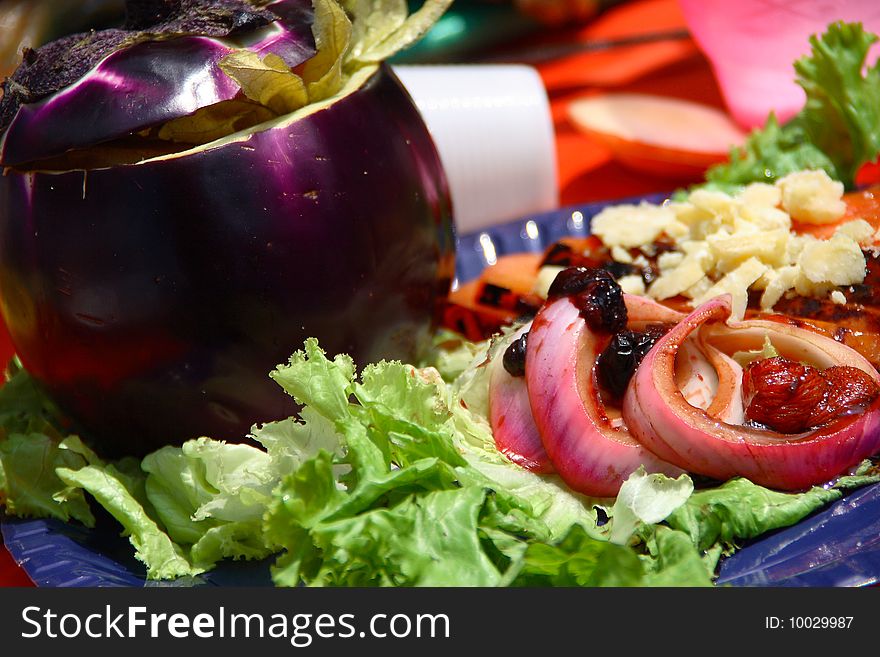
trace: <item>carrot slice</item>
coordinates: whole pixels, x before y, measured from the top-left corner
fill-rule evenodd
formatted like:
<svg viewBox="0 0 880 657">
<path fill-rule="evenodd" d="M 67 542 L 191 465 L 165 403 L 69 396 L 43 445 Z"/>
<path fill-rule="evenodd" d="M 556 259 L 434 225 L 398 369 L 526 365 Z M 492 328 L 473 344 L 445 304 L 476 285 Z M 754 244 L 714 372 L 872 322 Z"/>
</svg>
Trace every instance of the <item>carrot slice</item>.
<svg viewBox="0 0 880 657">
<path fill-rule="evenodd" d="M 515 293 L 526 294 L 530 293 L 534 284 L 543 255 L 539 253 L 516 253 L 500 256 L 496 263 L 487 267 L 480 277 L 482 283 L 505 289 Z"/>
</svg>

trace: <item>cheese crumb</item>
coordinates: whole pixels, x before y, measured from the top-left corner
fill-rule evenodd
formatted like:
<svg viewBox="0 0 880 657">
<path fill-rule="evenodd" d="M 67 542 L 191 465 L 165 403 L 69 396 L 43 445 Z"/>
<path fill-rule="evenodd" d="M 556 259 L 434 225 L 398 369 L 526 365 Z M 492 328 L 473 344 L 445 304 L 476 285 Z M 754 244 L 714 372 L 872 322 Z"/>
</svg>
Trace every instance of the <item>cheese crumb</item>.
<svg viewBox="0 0 880 657">
<path fill-rule="evenodd" d="M 777 186 L 767 183 L 751 183 L 741 190 L 737 197 L 744 206 L 756 208 L 767 208 L 774 209 L 781 204 L 781 191 Z"/>
<path fill-rule="evenodd" d="M 841 182 L 832 180 L 824 170 L 794 172 L 777 181 L 777 185 L 781 191 L 781 204 L 783 209 L 788 212 L 793 219 L 807 224 L 823 224 L 832 223 L 840 219 L 846 211 L 846 205 L 842 198 L 845 189 Z"/>
<path fill-rule="evenodd" d="M 828 240 L 816 240 L 805 245 L 798 258 L 797 264 L 800 265 L 803 276 L 812 283 L 828 283 L 838 286 L 859 283 L 863 281 L 866 273 L 866 261 L 860 246 L 852 239 L 844 235 L 836 235 Z"/>
<path fill-rule="evenodd" d="M 607 247 L 617 246 L 631 248 L 653 243 L 664 232 L 667 227 L 676 222 L 675 213 L 665 206 L 644 202 L 639 205 L 624 204 L 605 208 L 592 219 L 591 228 L 593 234 L 598 236 Z"/>
<path fill-rule="evenodd" d="M 760 300 L 760 306 L 763 311 L 771 310 L 776 303 L 782 298 L 785 293 L 793 288 L 801 275 L 800 267 L 797 265 L 790 265 L 765 273 L 766 280 L 763 293 Z"/>
<path fill-rule="evenodd" d="M 863 282 L 866 272 L 864 250 L 880 242 L 880 232 L 861 218 L 840 223 L 831 239 L 820 239 L 813 235 L 792 232 L 793 220 L 813 224 L 837 222 L 845 215 L 846 205 L 843 199 L 843 186 L 820 170 L 791 173 L 773 184 L 752 183 L 733 195 L 717 190 L 697 189 L 684 200 L 654 205 L 646 203 L 607 207 L 592 220 L 593 231 L 611 250 L 612 259 L 647 267 L 648 261 L 641 253 L 633 259 L 630 248 L 656 258 L 657 278 L 646 288 L 640 277 L 625 277 L 629 292 L 646 294 L 658 301 L 684 295 L 694 306 L 717 294 L 733 294 L 736 313 L 744 312 L 750 290 L 760 294 L 760 308 L 768 311 L 785 296 L 795 295 L 828 298 L 834 291 L 837 304 L 844 296 L 836 288 Z M 657 248 L 661 237 L 665 246 Z"/>
<path fill-rule="evenodd" d="M 611 251 L 612 259 L 618 262 L 629 264 L 633 262 L 633 258 L 629 251 L 620 246 L 614 246 Z"/>
<path fill-rule="evenodd" d="M 842 305 L 846 304 L 847 300 L 845 295 L 839 290 L 834 290 L 830 296 L 831 300 L 836 304 Z"/>
<path fill-rule="evenodd" d="M 835 235 L 845 235 L 861 245 L 870 245 L 874 240 L 874 229 L 872 225 L 863 219 L 856 219 L 841 224 L 835 231 Z"/>
<path fill-rule="evenodd" d="M 685 257 L 683 253 L 674 251 L 666 252 L 659 255 L 657 259 L 657 265 L 661 271 L 668 270 L 679 266 Z"/>
<path fill-rule="evenodd" d="M 725 294 L 729 294 L 733 297 L 731 318 L 738 320 L 743 319 L 748 302 L 748 288 L 767 271 L 768 267 L 755 258 L 751 258 L 724 276 L 700 297 L 693 300 L 696 305 L 702 304 L 712 298 Z"/>
<path fill-rule="evenodd" d="M 545 265 L 540 268 L 533 284 L 532 289 L 532 293 L 546 299 L 551 286 L 558 274 L 566 268 L 553 265 Z"/>
<path fill-rule="evenodd" d="M 638 275 L 627 275 L 618 279 L 618 283 L 624 293 L 642 296 L 644 295 L 646 290 L 643 278 Z"/>
<path fill-rule="evenodd" d="M 717 233 L 707 237 L 707 243 L 715 259 L 716 265 L 721 272 L 729 272 L 750 258 L 755 258 L 768 265 L 778 266 L 786 264 L 785 260 L 788 231 L 776 230 L 772 231 L 740 232 L 731 235 Z"/>
<path fill-rule="evenodd" d="M 710 258 L 709 249 L 705 247 L 701 250 L 694 250 L 686 255 L 678 266 L 661 274 L 651 285 L 649 292 L 650 296 L 658 300 L 670 298 L 683 293 L 701 280 L 707 271 Z"/>
</svg>

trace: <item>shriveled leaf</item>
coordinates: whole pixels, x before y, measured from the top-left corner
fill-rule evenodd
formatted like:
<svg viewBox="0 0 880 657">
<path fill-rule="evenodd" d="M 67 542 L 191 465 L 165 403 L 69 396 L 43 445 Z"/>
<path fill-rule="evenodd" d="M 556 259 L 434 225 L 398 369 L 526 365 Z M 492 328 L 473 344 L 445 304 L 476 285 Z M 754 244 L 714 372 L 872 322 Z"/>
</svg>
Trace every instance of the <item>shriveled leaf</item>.
<svg viewBox="0 0 880 657">
<path fill-rule="evenodd" d="M 343 65 L 351 42 L 352 32 L 352 24 L 345 11 L 335 0 L 313 0 L 315 15 L 313 30 L 318 53 L 305 63 L 302 70 L 303 79 L 307 85 L 309 101 L 314 102 L 331 97 L 341 89 L 345 81 L 343 74 Z"/>
<path fill-rule="evenodd" d="M 403 26 L 408 16 L 408 3 L 404 0 L 345 0 L 344 5 L 345 9 L 352 18 L 353 30 L 351 39 L 352 43 L 348 58 L 352 61 L 360 61 L 365 55 L 384 41 L 392 34 Z"/>
<path fill-rule="evenodd" d="M 377 5 L 394 4 L 376 0 L 367 4 L 373 5 L 373 13 L 367 21 L 371 24 L 363 28 L 357 27 L 358 36 L 370 39 L 361 46 L 354 46 L 349 61 L 355 65 L 378 63 L 387 59 L 416 42 L 430 29 L 452 4 L 452 0 L 426 0 L 420 8 L 395 27 L 399 19 L 395 14 L 384 19 L 377 10 Z M 380 39 L 381 31 L 386 31 L 386 36 Z"/>
<path fill-rule="evenodd" d="M 249 100 L 233 99 L 202 108 L 192 114 L 168 122 L 160 128 L 158 135 L 163 140 L 197 145 L 207 143 L 238 131 L 246 129 L 276 117 L 276 113 L 264 106 Z"/>
<path fill-rule="evenodd" d="M 261 59 L 258 54 L 247 50 L 236 50 L 225 56 L 219 63 L 220 68 L 239 85 L 246 97 L 266 107 L 279 115 L 287 114 L 300 108 L 310 102 L 303 78 L 290 70 L 280 57 L 271 53 Z"/>
</svg>

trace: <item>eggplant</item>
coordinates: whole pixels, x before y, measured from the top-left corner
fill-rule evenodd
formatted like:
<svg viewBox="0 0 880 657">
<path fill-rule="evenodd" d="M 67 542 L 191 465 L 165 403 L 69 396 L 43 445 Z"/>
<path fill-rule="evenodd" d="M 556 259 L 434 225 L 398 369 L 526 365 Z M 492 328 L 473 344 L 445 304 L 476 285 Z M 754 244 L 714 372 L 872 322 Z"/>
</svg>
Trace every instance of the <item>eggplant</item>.
<svg viewBox="0 0 880 657">
<path fill-rule="evenodd" d="M 230 441 L 244 441 L 253 424 L 291 416 L 296 406 L 267 375 L 312 336 L 330 353 L 346 353 L 362 364 L 382 359 L 416 360 L 431 331 L 454 274 L 454 239 L 448 186 L 436 149 L 415 104 L 385 63 L 356 67 L 337 94 L 202 144 L 156 143 L 145 139 L 157 120 L 165 122 L 230 98 L 228 82 L 215 70 L 217 44 L 227 37 L 176 32 L 172 35 L 113 48 L 73 82 L 8 111 L 0 158 L 6 174 L 0 178 L 0 310 L 21 363 L 71 419 L 74 427 L 108 456 L 137 455 L 203 435 Z M 271 23 L 262 21 L 235 34 L 236 43 L 261 43 L 268 29 L 301 36 L 313 18 L 309 3 L 287 1 Z M 106 83 L 109 63 L 123 82 L 137 79 L 127 63 L 149 62 L 150 100 L 139 113 L 135 82 L 122 103 Z M 209 82 L 210 95 L 187 99 L 181 88 L 189 65 Z M 281 56 L 289 66 L 307 61 L 315 46 L 309 37 L 290 47 Z M 228 0 L 179 0 L 184 7 L 229 5 Z M 182 48 L 205 55 L 181 57 Z M 41 129 L 25 131 L 38 117 Z M 298 52 L 304 58 L 295 64 L 288 57 Z"/>
</svg>

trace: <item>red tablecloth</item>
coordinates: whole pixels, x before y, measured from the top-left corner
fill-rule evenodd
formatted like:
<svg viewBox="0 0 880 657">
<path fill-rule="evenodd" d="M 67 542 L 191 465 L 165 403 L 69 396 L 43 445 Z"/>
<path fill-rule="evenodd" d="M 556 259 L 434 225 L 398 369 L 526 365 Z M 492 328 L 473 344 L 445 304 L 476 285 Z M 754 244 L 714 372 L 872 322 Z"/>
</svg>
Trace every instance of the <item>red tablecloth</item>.
<svg viewBox="0 0 880 657">
<path fill-rule="evenodd" d="M 724 105 L 708 64 L 690 39 L 683 39 L 621 47 L 605 51 L 576 54 L 537 66 L 549 92 L 555 124 L 561 205 L 567 205 L 671 190 L 690 181 L 656 177 L 629 170 L 615 161 L 608 149 L 579 132 L 566 120 L 566 107 L 571 100 L 583 95 L 612 91 L 640 92 L 694 100 L 719 107 Z M 553 42 L 577 40 L 610 39 L 686 27 L 675 0 L 639 0 L 614 9 L 581 29 L 547 35 L 541 39 Z M 25 586 L 33 584 L 0 544 L 0 586 Z M 3 363 L 12 354 L 6 331 L 0 326 L 0 357 Z"/>
</svg>

